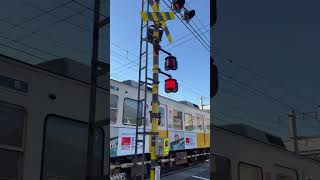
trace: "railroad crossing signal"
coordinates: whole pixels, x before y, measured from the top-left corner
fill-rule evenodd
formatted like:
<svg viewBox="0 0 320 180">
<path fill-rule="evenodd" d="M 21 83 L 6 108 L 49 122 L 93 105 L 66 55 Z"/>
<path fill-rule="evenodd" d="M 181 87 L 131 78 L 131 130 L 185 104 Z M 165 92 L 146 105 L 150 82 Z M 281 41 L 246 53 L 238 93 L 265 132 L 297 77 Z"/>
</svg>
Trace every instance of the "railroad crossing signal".
<svg viewBox="0 0 320 180">
<path fill-rule="evenodd" d="M 178 61 L 177 63 L 176 57 L 172 56 L 169 56 L 165 58 L 165 68 L 167 71 L 170 70 L 177 70 L 178 66 Z"/>
<path fill-rule="evenodd" d="M 183 7 L 184 7 L 185 1 L 186 0 L 173 0 L 172 3 L 172 7 L 176 12 L 180 12 Z"/>
<path fill-rule="evenodd" d="M 172 41 L 172 37 L 168 28 L 167 29 L 166 21 L 169 20 L 173 20 L 175 19 L 174 12 L 159 12 L 159 7 L 158 9 L 157 3 L 156 3 L 152 0 L 148 0 L 154 12 L 148 12 L 150 13 L 145 12 L 142 12 L 140 13 L 143 20 L 144 21 L 151 21 L 160 22 L 160 24 L 163 30 L 166 34 L 169 43 L 173 42 Z"/>
<path fill-rule="evenodd" d="M 144 21 L 162 21 L 160 22 L 164 21 L 171 20 L 175 19 L 174 13 L 172 12 L 142 12 L 140 13 L 143 20 Z"/>
<path fill-rule="evenodd" d="M 168 79 L 166 79 L 165 82 L 165 92 L 168 93 L 174 93 L 178 91 L 178 83 L 176 79 L 170 78 Z"/>
<path fill-rule="evenodd" d="M 192 11 L 186 10 L 184 12 L 183 19 L 187 22 L 189 22 L 195 15 L 195 10 L 190 10 Z"/>
</svg>

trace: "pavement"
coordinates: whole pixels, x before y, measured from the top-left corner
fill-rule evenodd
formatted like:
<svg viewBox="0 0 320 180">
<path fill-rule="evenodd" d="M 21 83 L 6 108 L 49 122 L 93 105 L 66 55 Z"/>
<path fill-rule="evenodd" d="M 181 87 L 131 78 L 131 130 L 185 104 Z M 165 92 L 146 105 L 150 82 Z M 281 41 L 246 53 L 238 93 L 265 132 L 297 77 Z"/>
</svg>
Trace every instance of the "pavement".
<svg viewBox="0 0 320 180">
<path fill-rule="evenodd" d="M 167 175 L 163 177 L 161 177 L 161 180 L 210 180 L 210 163 L 208 162 L 192 167 L 186 168 L 185 169 L 170 173 L 170 175 Z"/>
</svg>

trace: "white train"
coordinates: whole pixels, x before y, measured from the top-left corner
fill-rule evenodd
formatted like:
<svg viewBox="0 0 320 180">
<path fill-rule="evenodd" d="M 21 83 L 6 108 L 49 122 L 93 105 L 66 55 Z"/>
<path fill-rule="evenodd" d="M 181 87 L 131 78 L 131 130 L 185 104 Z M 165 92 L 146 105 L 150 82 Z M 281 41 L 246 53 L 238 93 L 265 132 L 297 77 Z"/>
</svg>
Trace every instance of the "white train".
<svg viewBox="0 0 320 180">
<path fill-rule="evenodd" d="M 215 180 L 316 180 L 320 179 L 320 162 L 312 159 L 308 157 L 296 154 L 287 150 L 281 140 L 267 133 L 263 133 L 260 131 L 241 125 L 235 125 L 231 132 L 229 127 L 222 128 L 216 127 L 212 127 L 214 134 L 212 141 L 214 148 L 211 150 L 213 163 L 211 177 Z M 259 138 L 260 140 L 249 138 L 250 133 L 260 134 Z M 234 133 L 236 130 L 239 134 Z"/>
<path fill-rule="evenodd" d="M 163 157 L 161 160 L 163 166 L 172 166 L 184 163 L 191 163 L 198 158 L 204 158 L 209 155 L 210 147 L 210 113 L 205 111 L 200 110 L 198 106 L 187 102 L 180 102 L 172 100 L 162 96 L 159 96 L 160 106 L 159 110 L 161 114 L 161 122 L 159 126 L 159 136 L 169 138 L 170 146 L 170 152 L 168 157 Z M 135 132 L 135 125 L 137 113 L 137 96 L 138 92 L 137 83 L 133 81 L 129 81 L 119 82 L 111 79 L 110 84 L 110 89 L 111 103 L 110 110 L 111 118 L 110 123 L 111 129 L 110 151 L 112 172 L 117 173 L 124 170 L 125 172 L 130 174 L 133 165 L 132 161 L 135 150 L 134 146 Z M 151 125 L 149 115 L 152 93 L 148 92 L 146 107 L 147 109 L 146 127 L 147 131 L 150 131 Z M 145 152 L 149 154 L 149 137 L 146 135 Z M 142 143 L 138 142 L 138 153 L 142 154 Z M 146 161 L 150 160 L 148 154 Z M 142 129 L 142 125 L 141 123 L 140 129 Z"/>
<path fill-rule="evenodd" d="M 30 65 L 6 56 L 0 55 L 0 179 L 21 180 L 55 180 L 70 179 L 85 180 L 86 153 L 87 139 L 89 101 L 90 87 L 88 83 L 53 73 L 47 71 L 39 68 L 39 65 Z M 96 175 L 107 176 L 109 167 L 108 157 L 105 152 L 109 144 L 108 139 L 103 138 L 107 135 L 108 129 L 99 129 L 96 134 L 96 147 L 95 151 L 96 157 Z M 97 93 L 97 100 L 96 121 L 107 118 L 107 110 L 108 102 L 107 89 L 103 88 L 98 88 Z M 79 69 L 85 70 L 89 67 L 65 60 L 52 61 L 52 67 L 56 67 L 62 74 L 69 74 L 68 69 L 77 68 L 73 73 L 86 76 L 90 74 L 90 71 L 79 73 Z M 85 78 L 77 77 L 80 79 L 89 79 L 90 75 Z M 45 67 L 46 63 L 40 66 Z"/>
<path fill-rule="evenodd" d="M 72 178 L 81 180 L 85 178 L 85 160 L 89 97 L 90 85 L 86 82 L 55 74 L 43 69 L 38 66 L 26 64 L 6 56 L 0 56 L 0 175 L 0 179 L 16 179 L 21 180 L 38 179 L 51 180 Z M 260 141 L 226 130 L 231 127 L 210 127 L 215 136 L 209 137 L 209 114 L 192 105 L 160 97 L 161 106 L 167 109 L 163 114 L 163 124 L 160 128 L 162 136 L 169 136 L 174 133 L 183 134 L 177 140 L 184 138 L 185 143 L 173 143 L 170 157 L 164 157 L 161 162 L 165 165 L 185 163 L 184 158 L 190 163 L 200 158 L 207 156 L 210 144 L 214 164 L 212 178 L 218 180 L 316 180 L 320 179 L 320 163 L 307 157 L 290 152 L 281 147 L 278 139 L 265 133 L 259 133 L 265 136 Z M 111 159 L 110 165 L 108 160 L 109 152 L 109 127 L 97 130 L 96 147 L 96 175 L 109 176 L 109 167 L 113 173 L 130 170 L 132 154 L 125 148 L 118 150 L 113 140 L 110 144 L 113 151 L 110 151 Z M 136 88 L 125 83 L 111 81 L 111 94 L 118 96 L 117 106 L 111 103 L 111 114 L 116 115 L 111 118 L 111 138 L 117 136 L 119 141 L 124 133 L 123 129 L 132 137 L 129 131 L 135 127 L 128 124 L 131 120 L 130 115 L 124 108 L 134 108 L 133 104 L 126 104 L 129 99 L 135 99 L 137 92 Z M 97 96 L 97 121 L 107 117 L 108 95 L 107 89 L 98 88 Z M 184 118 L 184 113 L 190 113 L 191 117 Z M 126 146 L 128 138 L 121 144 Z M 178 136 L 171 135 L 171 139 Z M 198 117 L 203 116 L 203 121 Z M 68 60 L 62 60 L 66 64 Z"/>
</svg>

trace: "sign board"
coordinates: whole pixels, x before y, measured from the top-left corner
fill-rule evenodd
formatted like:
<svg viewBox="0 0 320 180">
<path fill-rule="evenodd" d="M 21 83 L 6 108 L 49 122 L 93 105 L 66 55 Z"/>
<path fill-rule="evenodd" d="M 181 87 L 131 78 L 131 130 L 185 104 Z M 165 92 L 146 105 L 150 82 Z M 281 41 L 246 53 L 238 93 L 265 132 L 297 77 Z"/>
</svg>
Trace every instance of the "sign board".
<svg viewBox="0 0 320 180">
<path fill-rule="evenodd" d="M 183 131 L 169 131 L 169 135 L 170 149 L 171 151 L 180 150 L 184 150 L 185 148 L 185 136 Z"/>
<path fill-rule="evenodd" d="M 194 132 L 185 132 L 185 149 L 192 149 L 197 148 L 197 142 L 196 133 Z"/>
<path fill-rule="evenodd" d="M 117 128 L 117 135 L 113 135 L 110 140 L 110 156 L 113 157 L 119 156 L 134 155 L 135 151 L 135 129 L 133 128 Z M 149 138 L 146 134 L 145 139 L 145 153 L 149 153 Z M 143 143 L 142 142 L 138 142 L 138 154 L 142 154 Z M 139 135 L 139 139 L 143 139 L 143 135 Z M 140 132 L 143 129 L 139 129 Z"/>
</svg>

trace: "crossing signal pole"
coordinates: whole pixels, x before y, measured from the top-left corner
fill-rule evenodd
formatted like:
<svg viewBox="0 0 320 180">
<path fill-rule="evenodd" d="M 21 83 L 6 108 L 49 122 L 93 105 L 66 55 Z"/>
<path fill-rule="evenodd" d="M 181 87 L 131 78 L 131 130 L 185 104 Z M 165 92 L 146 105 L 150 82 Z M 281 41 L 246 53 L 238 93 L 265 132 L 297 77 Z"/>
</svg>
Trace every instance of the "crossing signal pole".
<svg viewBox="0 0 320 180">
<path fill-rule="evenodd" d="M 152 129 L 151 127 L 152 132 L 158 132 L 158 128 L 159 112 L 158 114 L 159 108 L 158 110 L 159 106 L 158 94 L 159 90 L 158 91 L 159 81 L 159 47 L 160 43 L 159 30 L 159 22 L 154 20 L 153 44 L 153 75 L 152 96 L 152 111 L 151 115 L 152 121 Z M 156 135 L 152 135 L 151 140 L 151 144 L 150 148 L 151 154 L 151 165 L 150 176 L 150 180 L 155 180 L 155 169 L 158 165 L 155 146 L 156 142 Z M 159 10 L 159 0 L 155 0 L 155 5 Z"/>
<path fill-rule="evenodd" d="M 152 8 L 154 12 L 141 12 L 141 16 L 143 21 L 154 21 L 153 28 L 148 31 L 146 41 L 153 44 L 153 66 L 152 70 L 153 74 L 152 81 L 152 91 L 151 112 L 150 116 L 151 122 L 151 132 L 146 132 L 140 133 L 144 135 L 146 134 L 151 136 L 150 150 L 151 160 L 150 176 L 150 180 L 160 179 L 160 168 L 158 164 L 158 156 L 164 155 L 168 155 L 168 139 L 162 139 L 157 137 L 159 133 L 158 131 L 158 127 L 161 115 L 159 112 L 159 100 L 158 96 L 159 92 L 159 74 L 162 74 L 170 78 L 165 81 L 165 89 L 167 93 L 174 93 L 178 91 L 178 85 L 177 81 L 168 74 L 160 70 L 159 65 L 159 50 L 169 55 L 166 59 L 165 68 L 167 70 L 176 70 L 178 65 L 177 62 L 176 57 L 173 56 L 168 52 L 162 49 L 160 45 L 162 33 L 164 31 L 170 44 L 172 42 L 172 38 L 170 33 L 166 25 L 166 20 L 173 20 L 175 16 L 174 12 L 159 12 L 159 6 L 160 0 L 145 0 L 149 2 L 148 3 Z M 186 0 L 174 0 L 172 6 L 172 10 L 176 12 L 180 12 L 182 8 L 185 10 L 184 17 L 183 19 L 188 22 L 195 14 L 195 10 L 189 11 L 183 7 Z M 135 154 L 137 160 L 137 144 L 136 142 Z M 162 147 L 158 148 L 159 144 L 167 144 Z M 161 154 L 159 149 L 165 150 Z M 136 128 L 136 132 L 138 135 L 138 131 Z M 146 1 L 142 0 L 143 4 Z M 139 79 L 139 86 L 140 84 L 140 77 Z M 160 142 L 167 142 L 165 143 L 158 143 Z M 144 162 L 144 155 L 142 160 Z M 144 84 L 148 84 L 146 81 Z M 138 100 L 139 102 L 139 95 Z M 137 118 L 138 120 L 138 113 Z"/>
</svg>

